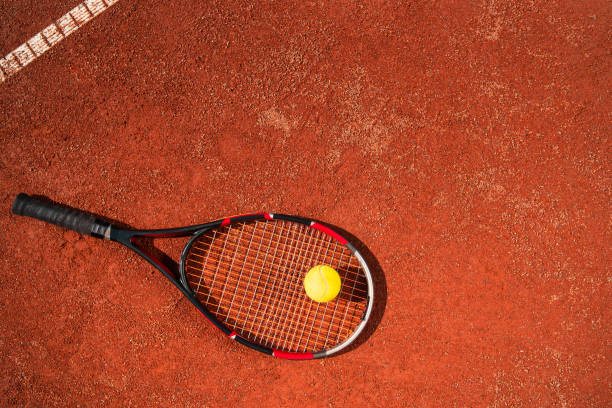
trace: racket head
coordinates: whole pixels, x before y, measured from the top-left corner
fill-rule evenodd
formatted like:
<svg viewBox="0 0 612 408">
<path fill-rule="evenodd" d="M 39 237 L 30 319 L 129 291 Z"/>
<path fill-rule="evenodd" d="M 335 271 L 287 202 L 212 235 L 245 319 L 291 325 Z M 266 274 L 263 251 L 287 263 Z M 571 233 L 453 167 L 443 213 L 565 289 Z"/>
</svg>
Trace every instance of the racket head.
<svg viewBox="0 0 612 408">
<path fill-rule="evenodd" d="M 299 217 L 268 213 L 246 215 L 219 220 L 194 235 L 184 248 L 180 261 L 180 282 L 202 306 L 204 315 L 226 335 L 253 349 L 282 358 L 297 359 L 321 358 L 338 352 L 353 342 L 363 330 L 371 314 L 374 296 L 373 282 L 369 267 L 354 245 L 334 230 L 317 222 Z M 329 265 L 339 273 L 341 280 L 340 294 L 329 302 L 319 303 L 308 298 L 303 286 L 303 280 L 307 272 L 316 265 Z"/>
</svg>

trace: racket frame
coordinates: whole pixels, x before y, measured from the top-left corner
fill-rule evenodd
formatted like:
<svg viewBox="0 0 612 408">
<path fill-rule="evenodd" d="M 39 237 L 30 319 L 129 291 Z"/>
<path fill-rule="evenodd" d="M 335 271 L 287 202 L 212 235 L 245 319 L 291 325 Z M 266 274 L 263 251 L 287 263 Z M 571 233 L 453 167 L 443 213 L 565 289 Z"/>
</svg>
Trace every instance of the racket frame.
<svg viewBox="0 0 612 408">
<path fill-rule="evenodd" d="M 21 193 L 14 200 L 12 210 L 14 214 L 31 217 L 46 222 L 86 235 L 117 242 L 134 251 L 158 270 L 215 326 L 227 336 L 250 348 L 276 357 L 290 359 L 309 359 L 325 357 L 338 352 L 353 342 L 363 330 L 371 314 L 374 297 L 374 287 L 370 269 L 362 256 L 352 244 L 334 229 L 309 219 L 289 215 L 266 213 L 249 214 L 226 218 L 206 223 L 177 228 L 140 230 L 121 228 L 90 213 L 44 200 Z M 367 291 L 366 306 L 359 325 L 345 341 L 329 349 L 313 353 L 289 352 L 267 348 L 249 341 L 228 328 L 213 315 L 197 298 L 187 282 L 185 270 L 185 264 L 189 251 L 198 238 L 207 231 L 240 222 L 263 221 L 278 221 L 276 220 L 293 222 L 306 225 L 328 235 L 349 249 L 359 262 L 367 281 Z M 190 237 L 181 254 L 178 276 L 167 265 L 146 249 L 136 244 L 138 238 L 161 238 Z"/>
</svg>

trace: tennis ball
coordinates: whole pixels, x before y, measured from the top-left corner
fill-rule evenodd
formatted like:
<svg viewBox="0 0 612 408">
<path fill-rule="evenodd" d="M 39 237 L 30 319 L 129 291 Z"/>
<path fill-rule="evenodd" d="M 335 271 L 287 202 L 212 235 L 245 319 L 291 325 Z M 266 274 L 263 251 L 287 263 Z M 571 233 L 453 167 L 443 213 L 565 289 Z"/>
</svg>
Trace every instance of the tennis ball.
<svg viewBox="0 0 612 408">
<path fill-rule="evenodd" d="M 341 280 L 339 275 L 332 267 L 325 265 L 317 265 L 309 270 L 304 279 L 304 287 L 308 297 L 317 302 L 328 302 L 334 299 L 340 291 L 341 287 Z"/>
</svg>

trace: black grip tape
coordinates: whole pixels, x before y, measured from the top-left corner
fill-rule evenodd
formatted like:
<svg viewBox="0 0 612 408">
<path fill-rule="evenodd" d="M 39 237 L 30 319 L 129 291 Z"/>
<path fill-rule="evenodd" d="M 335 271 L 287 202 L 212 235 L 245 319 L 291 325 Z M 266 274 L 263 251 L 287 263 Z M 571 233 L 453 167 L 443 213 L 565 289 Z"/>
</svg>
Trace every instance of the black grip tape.
<svg viewBox="0 0 612 408">
<path fill-rule="evenodd" d="M 12 212 L 17 215 L 27 216 L 33 218 L 43 221 L 86 235 L 102 238 L 106 230 L 110 224 L 99 220 L 94 216 L 80 210 L 53 203 L 46 202 L 29 196 L 23 193 L 19 193 L 15 199 L 12 206 Z"/>
</svg>

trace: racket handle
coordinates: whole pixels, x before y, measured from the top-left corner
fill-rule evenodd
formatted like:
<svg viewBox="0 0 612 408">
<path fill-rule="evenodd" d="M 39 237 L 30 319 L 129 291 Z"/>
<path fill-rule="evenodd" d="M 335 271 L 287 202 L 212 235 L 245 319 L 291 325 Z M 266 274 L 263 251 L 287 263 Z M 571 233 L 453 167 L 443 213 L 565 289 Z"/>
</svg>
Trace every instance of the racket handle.
<svg viewBox="0 0 612 408">
<path fill-rule="evenodd" d="M 109 228 L 111 224 L 107 222 L 97 219 L 95 216 L 80 210 L 58 204 L 46 202 L 29 196 L 23 193 L 19 193 L 15 199 L 12 206 L 12 212 L 17 215 L 26 216 L 59 226 L 86 235 L 103 238 L 110 232 Z"/>
</svg>

